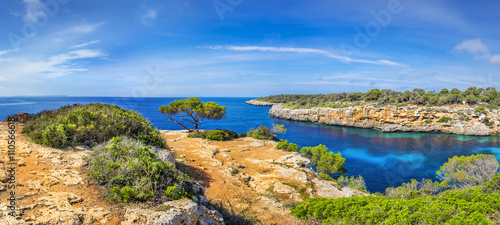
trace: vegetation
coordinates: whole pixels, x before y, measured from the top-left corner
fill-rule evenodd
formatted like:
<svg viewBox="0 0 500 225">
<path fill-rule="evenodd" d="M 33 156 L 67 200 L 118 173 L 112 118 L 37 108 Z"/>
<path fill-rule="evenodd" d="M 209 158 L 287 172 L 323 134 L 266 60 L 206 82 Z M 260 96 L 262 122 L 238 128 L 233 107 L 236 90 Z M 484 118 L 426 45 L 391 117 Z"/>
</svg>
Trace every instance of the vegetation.
<svg viewBox="0 0 500 225">
<path fill-rule="evenodd" d="M 396 188 L 388 188 L 385 195 L 374 195 L 357 197 L 332 199 L 322 198 L 313 198 L 304 201 L 299 205 L 292 209 L 292 214 L 300 219 L 311 220 L 319 220 L 325 224 L 497 224 L 500 220 L 500 174 L 495 174 L 499 164 L 492 155 L 474 155 L 450 158 L 442 167 L 438 174 L 443 179 L 441 183 L 424 178 L 421 182 L 414 180 Z M 342 187 L 346 183 L 355 183 L 353 178 L 346 179 L 341 177 L 337 180 Z"/>
<path fill-rule="evenodd" d="M 239 137 L 238 133 L 228 130 L 208 130 L 204 131 L 199 131 L 188 134 L 188 137 L 193 138 L 201 138 L 210 140 L 221 141 L 231 140 Z"/>
<path fill-rule="evenodd" d="M 317 166 L 316 168 L 318 173 L 332 174 L 337 173 L 343 172 L 345 169 L 345 158 L 343 158 L 340 152 L 336 154 L 332 152 L 328 152 L 328 148 L 321 144 L 315 147 L 303 147 L 300 151 L 301 155 L 305 157 L 310 159 L 313 166 Z"/>
<path fill-rule="evenodd" d="M 441 123 L 447 123 L 453 119 L 447 116 L 443 116 L 436 122 Z"/>
<path fill-rule="evenodd" d="M 194 130 L 198 131 L 199 125 L 206 119 L 219 120 L 223 118 L 226 113 L 226 106 L 220 106 L 214 102 L 206 102 L 208 103 L 201 102 L 199 98 L 194 97 L 185 99 L 173 101 L 167 106 L 164 105 L 160 107 L 159 112 L 166 116 L 167 120 L 174 122 L 186 129 L 193 131 L 193 130 L 183 123 L 188 122 L 194 124 Z"/>
<path fill-rule="evenodd" d="M 276 147 L 276 149 L 282 149 L 288 151 L 294 152 L 298 152 L 299 151 L 299 147 L 298 145 L 293 143 L 289 143 L 288 140 L 280 140 Z"/>
<path fill-rule="evenodd" d="M 366 188 L 366 186 L 364 178 L 361 176 L 356 177 L 358 178 L 353 177 L 349 177 L 341 176 L 337 179 L 337 181 L 341 188 L 342 187 L 346 187 L 364 192 L 368 192 Z"/>
<path fill-rule="evenodd" d="M 272 140 L 277 141 L 279 140 L 273 132 L 272 129 L 266 126 L 260 126 L 256 129 L 252 128 L 252 129 L 242 136 L 246 136 L 251 137 L 256 139 L 267 140 Z"/>
<path fill-rule="evenodd" d="M 132 137 L 147 144 L 156 146 L 162 148 L 167 148 L 167 145 L 160 135 L 160 132 L 153 127 L 142 115 L 134 111 L 122 109 L 116 106 L 101 103 L 97 104 L 79 105 L 79 104 L 64 106 L 56 110 L 44 111 L 34 115 L 27 121 L 23 129 L 23 133 L 27 134 L 35 143 L 44 145 L 49 147 L 62 148 L 69 146 L 76 146 L 83 145 L 91 147 L 104 142 L 116 136 L 122 135 Z"/>
<path fill-rule="evenodd" d="M 124 202 L 135 200 L 143 201 L 148 200 L 166 200 L 166 198 L 174 200 L 192 196 L 192 184 L 189 177 L 173 169 L 173 165 L 162 161 L 155 152 L 159 150 L 155 147 L 147 146 L 143 143 L 127 137 L 118 136 L 107 142 L 94 147 L 90 158 L 91 162 L 90 171 L 91 176 L 100 184 L 104 185 L 109 200 L 120 200 Z"/>
<path fill-rule="evenodd" d="M 454 157 L 449 159 L 446 163 L 442 165 L 437 173 L 438 177 L 444 181 L 447 181 L 451 187 L 458 188 L 468 188 L 474 186 L 479 185 L 488 181 L 496 174 L 499 166 L 498 162 L 493 155 L 476 154 L 477 155 Z"/>
<path fill-rule="evenodd" d="M 454 88 L 452 90 L 444 89 L 438 92 L 434 91 L 426 91 L 422 89 L 415 89 L 411 91 L 400 92 L 388 89 L 378 90 L 380 89 L 372 89 L 365 93 L 356 92 L 352 93 L 339 93 L 327 94 L 305 95 L 277 95 L 258 98 L 257 100 L 266 102 L 277 103 L 284 103 L 285 107 L 298 108 L 326 107 L 335 108 L 340 108 L 364 104 L 371 104 L 384 105 L 391 104 L 396 105 L 409 104 L 418 105 L 437 106 L 457 104 L 462 104 L 475 105 L 482 104 L 486 105 L 490 108 L 495 108 L 500 106 L 500 92 L 493 87 L 484 88 L 470 87 L 464 91 Z"/>
</svg>

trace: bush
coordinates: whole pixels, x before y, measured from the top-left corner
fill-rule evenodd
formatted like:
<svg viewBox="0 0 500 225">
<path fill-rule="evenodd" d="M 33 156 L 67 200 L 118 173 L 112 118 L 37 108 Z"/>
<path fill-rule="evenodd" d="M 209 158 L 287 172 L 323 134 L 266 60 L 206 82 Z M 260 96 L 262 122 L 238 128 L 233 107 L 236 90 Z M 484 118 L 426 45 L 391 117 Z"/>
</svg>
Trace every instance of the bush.
<svg viewBox="0 0 500 225">
<path fill-rule="evenodd" d="M 396 188 L 392 187 L 386 189 L 386 195 L 391 198 L 412 198 L 423 195 L 434 195 L 444 190 L 449 188 L 448 182 L 444 181 L 440 183 L 436 181 L 434 182 L 430 179 L 424 179 L 420 182 L 414 179 L 413 179 L 408 183 L 404 183 L 399 187 Z"/>
<path fill-rule="evenodd" d="M 337 180 L 338 184 L 342 187 L 347 187 L 349 188 L 358 190 L 363 192 L 367 192 L 366 187 L 366 185 L 363 177 L 361 176 L 356 177 L 358 178 L 354 178 L 353 176 L 349 178 L 349 177 L 340 176 Z"/>
<path fill-rule="evenodd" d="M 490 180 L 497 172 L 499 164 L 494 155 L 477 154 L 477 155 L 454 157 L 449 159 L 446 163 L 442 165 L 437 173 L 438 177 L 444 181 L 448 181 L 450 185 L 454 188 L 466 188 L 482 184 Z"/>
<path fill-rule="evenodd" d="M 494 125 L 494 121 L 489 118 L 490 117 L 485 117 L 482 122 L 482 124 L 483 122 L 486 126 L 491 127 Z"/>
<path fill-rule="evenodd" d="M 56 110 L 44 111 L 34 115 L 26 123 L 23 129 L 23 133 L 27 134 L 35 143 L 44 145 L 49 147 L 62 148 L 69 146 L 85 145 L 91 147 L 104 142 L 116 136 L 130 136 L 147 144 L 156 146 L 162 148 L 167 148 L 166 144 L 159 132 L 141 115 L 135 111 L 122 109 L 116 106 L 98 103 L 100 104 L 96 104 L 64 106 Z"/>
<path fill-rule="evenodd" d="M 195 132 L 188 134 L 188 137 L 195 138 L 202 138 L 210 140 L 221 141 L 230 140 L 238 138 L 239 136 L 238 134 L 232 131 L 228 130 L 222 130 L 216 129 L 218 130 L 211 130 L 201 131 Z"/>
<path fill-rule="evenodd" d="M 452 120 L 452 118 L 447 116 L 443 116 L 436 122 L 441 123 L 447 123 Z"/>
<path fill-rule="evenodd" d="M 278 138 L 271 132 L 271 128 L 270 128 L 266 126 L 260 126 L 256 129 L 253 129 L 253 128 L 248 132 L 247 133 L 246 137 L 251 137 L 256 139 L 267 140 L 271 140 L 278 141 Z"/>
<path fill-rule="evenodd" d="M 328 152 L 328 148 L 321 144 L 315 147 L 303 147 L 300 151 L 302 156 L 310 159 L 313 166 L 317 166 L 316 170 L 320 173 L 331 174 L 343 172 L 345 169 L 345 158 L 343 158 L 340 152 L 336 154 L 332 152 Z"/>
<path fill-rule="evenodd" d="M 476 108 L 475 107 L 475 112 L 478 114 L 487 114 L 487 111 L 486 111 L 484 106 L 480 106 Z"/>
<path fill-rule="evenodd" d="M 286 140 L 280 140 L 276 147 L 276 149 L 281 149 L 293 152 L 298 152 L 299 150 L 299 146 L 293 143 L 290 143 Z"/>
<path fill-rule="evenodd" d="M 141 142 L 127 137 L 116 137 L 105 143 L 94 147 L 90 159 L 91 165 L 89 170 L 92 177 L 100 184 L 104 185 L 109 200 L 121 200 L 125 202 L 136 200 L 142 201 L 151 199 L 158 200 L 164 200 L 168 198 L 173 200 L 185 197 L 190 197 L 192 192 L 192 184 L 189 177 L 178 171 L 173 171 L 173 165 L 162 161 L 155 152 L 160 150 L 154 147 L 147 146 Z"/>
<path fill-rule="evenodd" d="M 318 176 L 319 178 L 324 180 L 335 181 L 330 175 L 323 173 L 319 173 Z"/>
<path fill-rule="evenodd" d="M 500 194 L 495 192 L 493 193 L 484 193 L 479 186 L 465 190 L 450 190 L 445 192 L 440 196 L 424 196 L 411 199 L 393 199 L 383 196 L 368 196 L 330 199 L 324 198 L 313 198 L 305 200 L 299 205 L 292 209 L 292 214 L 298 218 L 303 219 L 313 218 L 321 220 L 326 224 L 495 224 L 499 221 L 498 216 L 500 209 Z"/>
</svg>

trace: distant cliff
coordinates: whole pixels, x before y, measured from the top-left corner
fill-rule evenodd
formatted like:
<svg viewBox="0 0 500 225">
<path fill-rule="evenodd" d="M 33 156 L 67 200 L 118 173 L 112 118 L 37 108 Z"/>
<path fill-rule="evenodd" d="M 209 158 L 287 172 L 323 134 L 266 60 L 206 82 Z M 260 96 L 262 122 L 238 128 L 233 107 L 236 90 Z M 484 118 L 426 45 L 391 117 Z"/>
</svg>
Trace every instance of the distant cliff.
<svg viewBox="0 0 500 225">
<path fill-rule="evenodd" d="M 250 100 L 245 102 L 247 104 L 258 106 L 272 106 L 278 104 L 276 103 L 265 102 L 254 100 Z"/>
<path fill-rule="evenodd" d="M 286 108 L 281 104 L 276 104 L 270 109 L 269 114 L 273 117 L 298 121 L 304 121 L 322 124 L 376 129 L 386 132 L 437 132 L 466 135 L 484 136 L 500 134 L 500 110 L 486 110 L 483 112 L 476 112 L 474 108 L 464 106 L 456 107 L 436 107 L 414 106 L 397 107 L 393 106 L 380 107 L 370 106 L 363 106 L 343 108 L 326 108 L 296 109 Z"/>
</svg>

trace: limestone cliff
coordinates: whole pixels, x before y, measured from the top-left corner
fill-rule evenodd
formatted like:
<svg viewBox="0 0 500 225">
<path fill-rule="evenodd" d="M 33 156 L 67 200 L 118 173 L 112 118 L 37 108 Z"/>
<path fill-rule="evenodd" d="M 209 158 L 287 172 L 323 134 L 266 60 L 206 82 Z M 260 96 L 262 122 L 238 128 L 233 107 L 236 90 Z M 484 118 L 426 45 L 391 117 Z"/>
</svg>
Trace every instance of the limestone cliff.
<svg viewBox="0 0 500 225">
<path fill-rule="evenodd" d="M 278 104 L 276 103 L 265 102 L 254 100 L 248 100 L 250 101 L 246 101 L 245 103 L 250 105 L 261 106 L 272 106 Z"/>
<path fill-rule="evenodd" d="M 436 107 L 414 106 L 399 107 L 391 106 L 382 107 L 368 106 L 363 106 L 333 109 L 332 108 L 293 109 L 283 107 L 283 104 L 277 104 L 270 109 L 269 114 L 273 117 L 298 121 L 305 121 L 328 125 L 334 125 L 375 129 L 387 132 L 437 132 L 466 135 L 484 136 L 500 134 L 500 110 L 494 110 L 481 113 L 477 113 L 474 108 L 464 106 L 456 107 Z M 439 121 L 443 116 L 451 118 L 448 122 Z"/>
</svg>

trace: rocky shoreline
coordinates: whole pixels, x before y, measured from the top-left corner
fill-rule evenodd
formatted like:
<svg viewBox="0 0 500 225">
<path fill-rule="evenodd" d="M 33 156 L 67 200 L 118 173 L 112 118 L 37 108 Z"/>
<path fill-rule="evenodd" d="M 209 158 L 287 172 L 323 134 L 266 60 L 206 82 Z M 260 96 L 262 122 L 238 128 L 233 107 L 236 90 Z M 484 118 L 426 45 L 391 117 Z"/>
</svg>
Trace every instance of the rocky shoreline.
<svg viewBox="0 0 500 225">
<path fill-rule="evenodd" d="M 386 132 L 406 132 L 445 133 L 476 136 L 488 136 L 500 134 L 500 110 L 487 110 L 483 113 L 475 112 L 474 108 L 465 106 L 455 107 L 437 107 L 415 106 L 396 107 L 394 106 L 383 107 L 365 106 L 342 108 L 335 109 L 331 108 L 296 109 L 286 108 L 281 104 L 275 104 L 269 111 L 270 116 L 277 118 L 299 121 L 312 122 L 321 124 L 374 129 Z M 445 116 L 450 118 L 448 122 L 438 121 Z M 486 122 L 489 118 L 490 123 Z"/>
<path fill-rule="evenodd" d="M 248 100 L 250 101 L 245 101 L 246 104 L 257 106 L 272 106 L 277 104 L 279 103 L 273 103 L 265 102 L 254 100 Z"/>
</svg>

